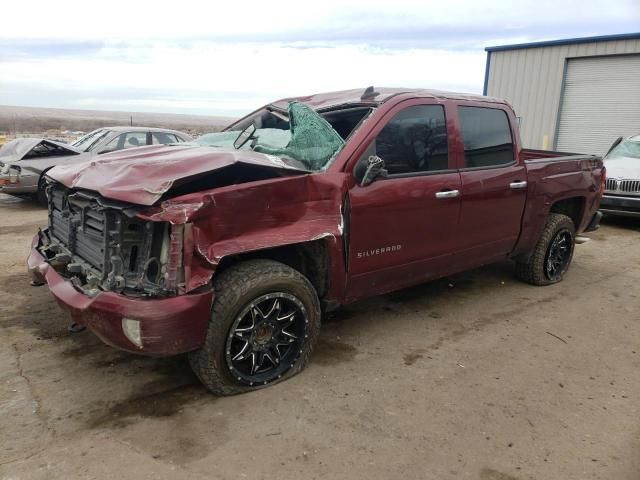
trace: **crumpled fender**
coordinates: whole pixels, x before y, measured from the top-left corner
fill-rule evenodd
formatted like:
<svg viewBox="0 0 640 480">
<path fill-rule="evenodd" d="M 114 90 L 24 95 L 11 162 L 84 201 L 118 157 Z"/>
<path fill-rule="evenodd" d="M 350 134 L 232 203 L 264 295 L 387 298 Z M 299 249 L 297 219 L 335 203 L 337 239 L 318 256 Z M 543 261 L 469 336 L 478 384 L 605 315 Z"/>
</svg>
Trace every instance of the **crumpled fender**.
<svg viewBox="0 0 640 480">
<path fill-rule="evenodd" d="M 343 221 L 342 204 L 346 194 L 346 175 L 342 173 L 324 173 L 315 175 L 305 175 L 273 179 L 190 194 L 166 201 L 157 206 L 138 214 L 141 218 L 154 221 L 168 221 L 174 224 L 186 224 L 184 242 L 184 257 L 186 292 L 192 290 L 209 282 L 223 258 L 233 255 L 323 239 L 329 243 L 332 268 L 344 271 L 343 252 Z"/>
</svg>

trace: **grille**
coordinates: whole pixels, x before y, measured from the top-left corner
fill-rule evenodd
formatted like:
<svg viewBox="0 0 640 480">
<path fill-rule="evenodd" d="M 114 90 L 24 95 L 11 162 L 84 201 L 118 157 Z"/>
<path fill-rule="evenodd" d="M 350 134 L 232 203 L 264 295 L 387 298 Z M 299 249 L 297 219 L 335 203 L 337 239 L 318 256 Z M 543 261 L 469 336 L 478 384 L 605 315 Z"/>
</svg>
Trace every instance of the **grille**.
<svg viewBox="0 0 640 480">
<path fill-rule="evenodd" d="M 606 190 L 613 191 L 615 191 L 617 188 L 617 180 L 613 179 L 607 179 L 606 182 Z"/>
<path fill-rule="evenodd" d="M 640 192 L 640 180 L 623 180 L 620 185 L 620 190 L 624 192 L 626 192 L 635 193 Z"/>
<path fill-rule="evenodd" d="M 640 180 L 624 179 L 607 179 L 606 186 L 606 190 L 611 192 L 626 193 L 633 193 L 637 194 L 640 193 Z"/>
<path fill-rule="evenodd" d="M 104 270 L 107 259 L 105 253 L 107 224 L 109 215 L 114 216 L 116 212 L 99 211 L 88 202 L 74 201 L 65 196 L 63 191 L 53 189 L 50 193 L 50 232 L 57 239 L 74 255 L 76 255 L 102 273 Z"/>
<path fill-rule="evenodd" d="M 132 206 L 113 202 L 91 192 L 75 192 L 54 184 L 47 188 L 49 203 L 49 225 L 48 232 L 50 243 L 43 252 L 47 258 L 54 262 L 57 271 L 79 282 L 90 290 L 98 286 L 104 290 L 142 290 L 147 294 L 161 294 L 167 291 L 164 287 L 163 244 L 170 234 L 169 225 L 163 222 L 145 222 L 131 215 Z M 172 278 L 175 283 L 180 275 L 172 271 Z"/>
</svg>

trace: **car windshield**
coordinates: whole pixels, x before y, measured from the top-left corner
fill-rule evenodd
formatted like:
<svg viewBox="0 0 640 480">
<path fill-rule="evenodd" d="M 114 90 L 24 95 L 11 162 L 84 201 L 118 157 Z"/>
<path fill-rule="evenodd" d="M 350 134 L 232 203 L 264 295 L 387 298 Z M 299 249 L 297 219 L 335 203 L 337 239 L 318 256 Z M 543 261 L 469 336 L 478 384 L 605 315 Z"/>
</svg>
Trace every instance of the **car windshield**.
<svg viewBox="0 0 640 480">
<path fill-rule="evenodd" d="M 291 132 L 288 130 L 283 130 L 271 128 L 262 128 L 256 130 L 253 136 L 256 140 L 254 145 L 268 146 L 276 148 L 279 147 L 285 147 L 289 142 L 291 138 Z M 181 143 L 181 146 L 190 144 L 201 146 L 208 146 L 224 148 L 234 148 L 233 145 L 239 133 L 238 131 L 225 131 L 206 134 L 191 142 Z M 245 150 L 250 149 L 250 142 L 247 142 L 241 149 Z"/>
<path fill-rule="evenodd" d="M 607 159 L 627 157 L 625 158 L 633 158 L 640 159 L 640 140 L 633 140 L 629 139 L 622 142 L 613 149 L 606 157 Z"/>
<path fill-rule="evenodd" d="M 71 144 L 75 148 L 82 151 L 90 151 L 97 141 L 107 135 L 109 131 L 105 129 L 98 129 L 82 137 L 75 142 Z"/>
<path fill-rule="evenodd" d="M 301 164 L 307 169 L 314 171 L 324 170 L 329 167 L 350 136 L 372 111 L 370 107 L 343 108 L 320 114 L 305 104 L 291 101 L 286 112 L 277 109 L 271 105 L 238 122 L 223 134 L 232 134 L 229 138 L 231 145 L 240 131 L 252 124 L 257 128 L 254 137 L 258 138 L 251 148 L 258 152 L 278 156 L 293 164 Z"/>
</svg>

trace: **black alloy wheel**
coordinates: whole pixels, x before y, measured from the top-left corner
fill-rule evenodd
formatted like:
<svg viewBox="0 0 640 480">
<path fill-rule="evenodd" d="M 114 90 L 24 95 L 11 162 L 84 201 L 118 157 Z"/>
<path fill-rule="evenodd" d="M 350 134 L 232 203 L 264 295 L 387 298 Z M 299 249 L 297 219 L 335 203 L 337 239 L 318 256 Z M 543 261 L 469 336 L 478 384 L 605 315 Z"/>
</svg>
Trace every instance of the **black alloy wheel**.
<svg viewBox="0 0 640 480">
<path fill-rule="evenodd" d="M 567 269 L 572 257 L 573 239 L 571 232 L 566 228 L 557 232 L 550 245 L 545 258 L 545 275 L 549 281 L 556 281 L 561 278 Z"/>
<path fill-rule="evenodd" d="M 233 323 L 226 341 L 226 362 L 232 376 L 240 382 L 250 386 L 266 384 L 279 378 L 292 367 L 302 352 L 303 340 L 308 337 L 307 326 L 309 322 L 306 310 L 302 302 L 292 295 L 284 292 L 267 293 L 257 298 L 244 308 Z"/>
</svg>

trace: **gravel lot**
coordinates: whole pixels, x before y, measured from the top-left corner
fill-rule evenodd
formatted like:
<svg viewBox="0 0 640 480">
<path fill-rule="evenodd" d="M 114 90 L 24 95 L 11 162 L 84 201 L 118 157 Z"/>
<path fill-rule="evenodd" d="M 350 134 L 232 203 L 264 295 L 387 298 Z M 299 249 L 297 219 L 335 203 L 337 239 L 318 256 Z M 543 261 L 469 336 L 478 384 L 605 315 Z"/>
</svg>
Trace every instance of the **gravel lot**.
<svg viewBox="0 0 640 480">
<path fill-rule="evenodd" d="M 564 283 L 549 287 L 533 287 L 515 281 L 510 263 L 499 264 L 355 304 L 326 319 L 319 344 L 307 371 L 287 382 L 252 394 L 220 399 L 205 392 L 192 375 L 184 358 L 152 359 L 122 353 L 100 343 L 91 333 L 67 334 L 68 319 L 44 287 L 30 288 L 24 264 L 31 235 L 46 222 L 46 212 L 32 203 L 0 195 L 0 479 L 82 478 L 301 479 L 321 478 L 522 480 L 527 479 L 640 479 L 640 221 L 610 218 L 588 243 L 577 247 L 573 265 Z"/>
</svg>

